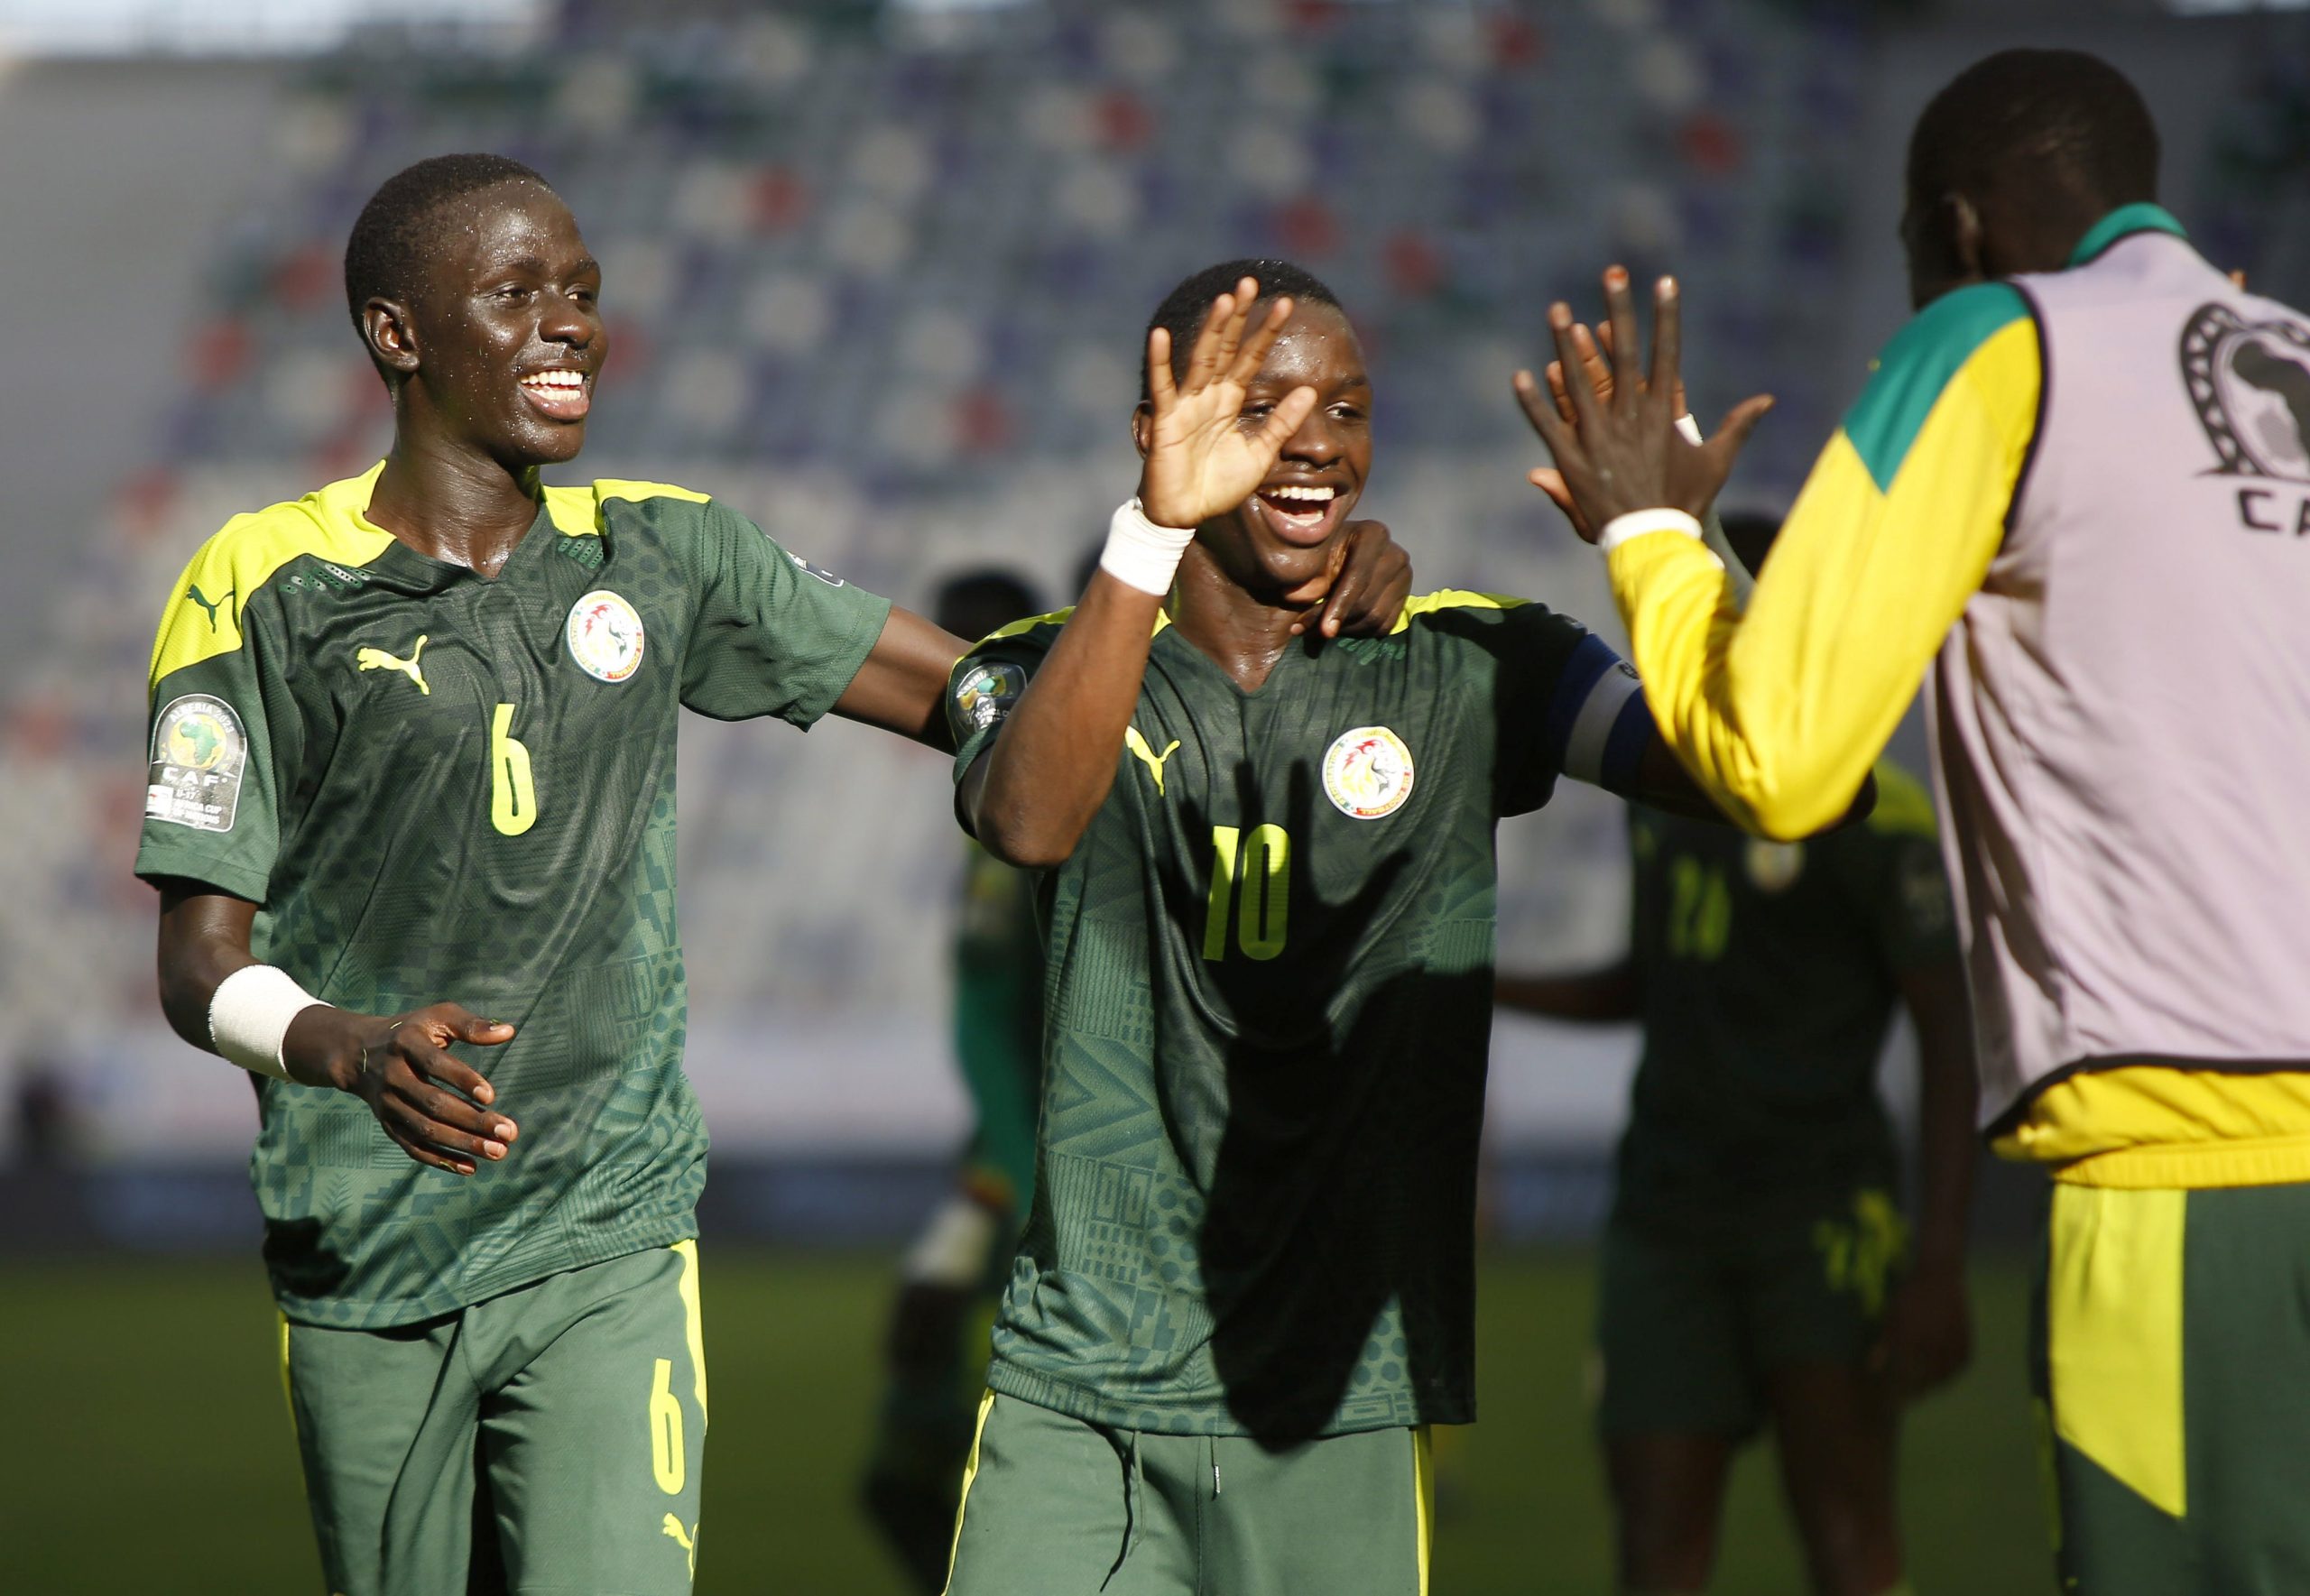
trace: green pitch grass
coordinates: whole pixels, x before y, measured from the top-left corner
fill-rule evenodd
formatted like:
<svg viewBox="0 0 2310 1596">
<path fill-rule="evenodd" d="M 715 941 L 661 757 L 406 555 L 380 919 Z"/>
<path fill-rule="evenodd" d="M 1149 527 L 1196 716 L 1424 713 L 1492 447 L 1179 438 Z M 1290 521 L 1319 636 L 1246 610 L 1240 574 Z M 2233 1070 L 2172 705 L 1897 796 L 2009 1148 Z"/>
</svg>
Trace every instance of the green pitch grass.
<svg viewBox="0 0 2310 1596">
<path fill-rule="evenodd" d="M 280 1388 L 275 1321 L 254 1259 L 23 1266 L 0 1268 L 0 1360 L 7 1397 L 0 1468 L 0 1588 L 14 1596 L 313 1592 L 321 1590 Z M 903 1596 L 852 1502 L 864 1447 L 889 1266 L 880 1259 L 718 1252 L 707 1248 L 704 1278 L 713 1417 L 698 1590 L 704 1595 Z M 1581 1395 L 1591 1302 L 1588 1264 L 1580 1258 L 1512 1255 L 1492 1257 L 1482 1278 L 1482 1424 L 1441 1444 L 1437 1596 L 1602 1592 L 1610 1590 L 1607 1531 Z M 1904 1452 L 1904 1514 L 1917 1590 L 2000 1596 L 2050 1588 L 2021 1365 L 2025 1289 L 2018 1268 L 1984 1268 L 1976 1278 L 1977 1363 L 1966 1379 L 1913 1415 Z M 1733 1487 L 1717 1592 L 1783 1596 L 1804 1590 L 1800 1564 L 1779 1509 L 1769 1453 L 1745 1456 Z"/>
</svg>

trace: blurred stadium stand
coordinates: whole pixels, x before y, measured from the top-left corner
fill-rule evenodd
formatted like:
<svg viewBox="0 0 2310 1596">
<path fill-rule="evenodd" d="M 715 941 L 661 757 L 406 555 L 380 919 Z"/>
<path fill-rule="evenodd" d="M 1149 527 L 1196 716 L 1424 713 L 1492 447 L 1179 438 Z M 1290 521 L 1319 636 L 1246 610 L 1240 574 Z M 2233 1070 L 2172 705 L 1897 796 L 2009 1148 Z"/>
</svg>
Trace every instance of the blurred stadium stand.
<svg viewBox="0 0 2310 1596">
<path fill-rule="evenodd" d="M 0 1069 L 21 1073 L 7 1136 L 51 1157 L 144 1171 L 74 1210 L 91 1234 L 198 1217 L 248 1137 L 245 1089 L 167 1036 L 152 996 L 152 894 L 127 873 L 141 804 L 143 678 L 156 608 L 189 552 L 229 514 L 365 468 L 390 432 L 383 392 L 347 328 L 337 263 L 347 226 L 379 180 L 422 154 L 485 147 L 531 161 L 569 198 L 604 264 L 615 343 L 581 474 L 672 478 L 723 495 L 818 564 L 910 603 L 960 563 L 1015 561 L 1055 591 L 1136 475 L 1125 433 L 1145 313 L 1187 271 L 1231 254 L 1287 254 L 1331 281 L 1358 323 L 1374 367 L 1381 455 L 1369 505 L 1413 549 L 1423 582 L 1528 593 L 1594 621 L 1611 616 L 1599 573 L 1521 480 L 1537 453 L 1507 395 L 1507 374 L 1535 357 L 1549 299 L 1588 302 L 1605 259 L 1687 276 L 1695 403 L 1705 419 L 1759 387 L 1780 398 L 1742 469 L 1743 496 L 1786 496 L 1901 309 L 1891 234 L 1900 141 L 1923 95 L 1983 47 L 1979 7 L 1902 7 L 1892 23 L 1831 5 L 1611 0 L 1568 7 L 1243 0 L 1132 5 L 638 7 L 578 1 L 446 48 L 431 32 L 366 28 L 318 58 L 259 65 L 22 66 L 0 90 L 0 200 L 11 215 L 48 171 L 6 136 L 56 71 L 130 117 L 143 106 L 179 178 L 88 263 L 69 343 L 9 312 L 13 345 L 106 395 L 113 430 L 28 455 L 32 425 L 0 427 L 0 466 L 14 498 L 0 539 L 11 559 L 0 861 L 11 894 L 0 946 Z M 683 753 L 683 910 L 694 1000 L 689 1059 L 718 1144 L 714 1204 L 779 1229 L 848 1192 L 888 1195 L 845 1212 L 897 1214 L 960 1123 L 944 1041 L 946 900 L 957 848 L 938 758 L 849 726 L 814 734 L 691 721 Z M 2167 126 L 2174 200 L 2213 254 L 2301 302 L 2310 269 L 2310 41 L 2296 18 L 2219 23 L 2118 23 L 2111 55 L 2140 78 Z M 1511 1229 L 1564 1234 L 1593 1222 L 1632 1043 L 1517 1024 L 1504 1029 L 1494 1070 L 1501 1203 Z M 1624 872 L 1613 806 L 1571 792 L 1504 835 L 1502 949 L 1528 961 L 1603 956 L 1620 942 Z M 65 196 L 50 266 L 95 236 L 90 201 Z M 171 123 L 146 95 L 162 84 L 199 103 Z M 138 299 L 120 265 L 170 282 Z"/>
</svg>

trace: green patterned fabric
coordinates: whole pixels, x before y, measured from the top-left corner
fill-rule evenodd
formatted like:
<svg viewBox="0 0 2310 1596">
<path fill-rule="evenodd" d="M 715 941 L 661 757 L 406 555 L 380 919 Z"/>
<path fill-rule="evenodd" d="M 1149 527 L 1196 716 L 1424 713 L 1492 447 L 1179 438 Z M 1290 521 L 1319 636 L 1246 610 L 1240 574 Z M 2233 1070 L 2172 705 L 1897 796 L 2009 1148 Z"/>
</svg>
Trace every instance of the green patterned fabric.
<svg viewBox="0 0 2310 1596">
<path fill-rule="evenodd" d="M 808 572 L 745 519 L 687 491 L 620 483 L 550 494 L 495 580 L 427 558 L 365 523 L 368 477 L 235 521 L 196 555 L 179 595 L 232 593 L 233 613 L 213 620 L 206 602 L 171 602 L 156 650 L 152 793 L 135 869 L 147 879 L 185 878 L 260 902 L 253 950 L 332 1005 L 383 1014 L 447 1000 L 520 1028 L 505 1047 L 459 1050 L 493 1081 L 522 1134 L 507 1158 L 462 1179 L 410 1161 L 353 1095 L 265 1080 L 252 1173 L 266 1222 L 265 1255 L 282 1310 L 304 1323 L 373 1329 L 422 1320 L 558 1272 L 690 1236 L 707 1142 L 681 1066 L 687 1001 L 675 895 L 675 745 L 680 706 L 725 719 L 772 715 L 806 727 L 838 698 L 881 632 L 888 604 Z M 224 737 L 222 753 L 183 737 L 186 724 Z"/>
<path fill-rule="evenodd" d="M 1878 807 L 1870 821 L 1799 844 L 1768 843 L 1721 826 L 1641 809 L 1630 810 L 1634 871 L 1631 945 L 1642 991 L 1644 1047 L 1620 1161 L 1615 1220 L 1689 1237 L 1696 1229 L 1742 1228 L 1806 1214 L 1858 1186 L 1897 1186 L 1893 1140 L 1875 1083 L 1902 969 L 1956 958 L 1954 916 L 1928 798 L 1914 779 L 1880 761 Z"/>
<path fill-rule="evenodd" d="M 1459 595 L 1413 602 L 1408 621 L 1386 639 L 1292 644 L 1258 692 L 1245 692 L 1173 628 L 1160 629 L 1113 790 L 1072 857 L 1039 883 L 1047 960 L 1045 1065 L 1036 1198 L 994 1332 L 993 1389 L 1098 1424 L 1159 1434 L 1251 1435 L 1272 1441 L 1473 1417 L 1473 1212 L 1492 985 L 1496 819 L 1547 802 L 1579 706 L 1557 703 L 1570 662 L 1584 650 L 1583 695 L 1618 665 L 1577 623 L 1539 607 Z M 1058 635 L 1063 615 L 1005 629 L 957 665 L 950 700 L 966 771 Z"/>
</svg>

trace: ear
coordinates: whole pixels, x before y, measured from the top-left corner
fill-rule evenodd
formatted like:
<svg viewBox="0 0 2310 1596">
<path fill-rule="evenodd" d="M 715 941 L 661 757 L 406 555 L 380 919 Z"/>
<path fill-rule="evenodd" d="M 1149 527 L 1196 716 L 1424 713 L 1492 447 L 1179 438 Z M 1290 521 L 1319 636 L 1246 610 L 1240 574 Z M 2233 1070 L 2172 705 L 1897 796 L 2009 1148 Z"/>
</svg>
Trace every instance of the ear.
<svg viewBox="0 0 2310 1596">
<path fill-rule="evenodd" d="M 1142 400 L 1135 408 L 1132 415 L 1131 428 L 1134 446 L 1142 460 L 1148 456 L 1150 447 L 1152 414 L 1151 404 Z"/>
<path fill-rule="evenodd" d="M 1947 211 L 1948 235 L 1955 258 L 1967 279 L 1979 281 L 1993 274 L 1985 262 L 1984 231 L 1980 212 L 1973 200 L 1963 194 L 1952 193 L 1942 201 Z"/>
<path fill-rule="evenodd" d="M 420 359 L 412 314 L 407 303 L 374 296 L 364 304 L 361 318 L 362 334 L 373 359 L 386 369 L 404 376 L 416 371 Z"/>
</svg>

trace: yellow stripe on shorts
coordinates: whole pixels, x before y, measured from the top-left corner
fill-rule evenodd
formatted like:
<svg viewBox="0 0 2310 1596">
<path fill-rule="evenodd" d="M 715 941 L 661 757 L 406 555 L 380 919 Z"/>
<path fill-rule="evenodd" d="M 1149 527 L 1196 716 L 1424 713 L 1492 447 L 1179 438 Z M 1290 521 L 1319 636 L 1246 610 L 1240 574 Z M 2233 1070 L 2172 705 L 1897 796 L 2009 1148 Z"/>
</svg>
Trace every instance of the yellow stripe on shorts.
<svg viewBox="0 0 2310 1596">
<path fill-rule="evenodd" d="M 1428 1596 L 1434 1521 L 1434 1469 L 1432 1439 L 1429 1426 L 1422 1424 L 1413 1429 L 1414 1465 L 1418 1536 L 1418 1596 Z"/>
<path fill-rule="evenodd" d="M 2187 1192 L 2056 1185 L 2053 1191 L 2047 1303 L 2052 1416 L 2056 1435 L 2159 1509 L 2178 1518 L 2186 1512 L 2183 1356 L 2185 1244 Z"/>
<path fill-rule="evenodd" d="M 674 1243 L 671 1248 L 682 1259 L 682 1271 L 677 1287 L 684 1310 L 687 1347 L 692 1360 L 695 1379 L 694 1393 L 702 1427 L 708 1420 L 707 1372 L 704 1356 L 698 1257 L 695 1238 Z"/>
<path fill-rule="evenodd" d="M 951 1591 L 955 1565 L 958 1557 L 960 1538 L 970 1491 L 980 1464 L 983 1435 L 995 1399 L 995 1393 L 990 1388 L 984 1391 L 977 1412 L 973 1438 L 963 1477 L 945 1591 Z"/>
</svg>

